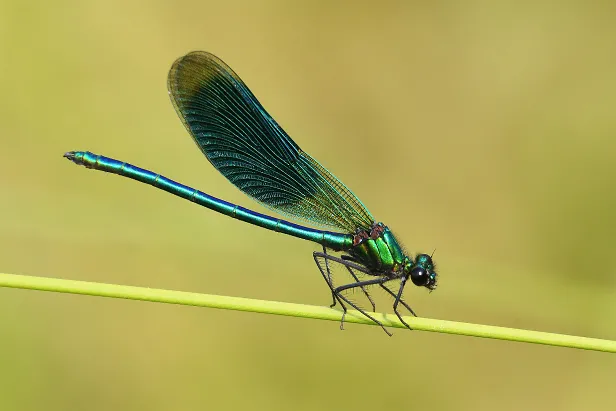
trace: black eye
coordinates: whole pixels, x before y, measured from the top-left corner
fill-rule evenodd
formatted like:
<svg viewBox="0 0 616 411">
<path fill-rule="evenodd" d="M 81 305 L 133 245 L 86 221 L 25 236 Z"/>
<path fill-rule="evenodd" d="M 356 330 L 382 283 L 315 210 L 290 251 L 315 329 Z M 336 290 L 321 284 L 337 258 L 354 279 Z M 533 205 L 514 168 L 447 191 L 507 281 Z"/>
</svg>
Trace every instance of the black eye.
<svg viewBox="0 0 616 411">
<path fill-rule="evenodd" d="M 417 286 L 424 286 L 428 283 L 429 279 L 429 275 L 425 269 L 419 266 L 416 266 L 411 270 L 410 275 L 412 282 Z"/>
</svg>

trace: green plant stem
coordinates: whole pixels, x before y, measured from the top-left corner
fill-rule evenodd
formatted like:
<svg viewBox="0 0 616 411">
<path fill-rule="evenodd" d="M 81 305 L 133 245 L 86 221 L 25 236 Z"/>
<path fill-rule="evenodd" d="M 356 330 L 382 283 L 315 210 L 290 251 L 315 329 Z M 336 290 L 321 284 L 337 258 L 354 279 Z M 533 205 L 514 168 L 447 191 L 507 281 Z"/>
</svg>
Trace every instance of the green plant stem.
<svg viewBox="0 0 616 411">
<path fill-rule="evenodd" d="M 195 293 L 119 285 L 0 273 L 0 286 L 4 287 L 87 295 L 185 305 L 243 311 L 335 321 L 341 321 L 341 311 L 317 306 Z M 598 339 L 492 326 L 413 317 L 404 317 L 405 321 L 415 330 L 436 332 L 557 346 L 616 353 L 616 341 Z M 404 328 L 404 326 L 395 315 L 374 313 L 372 316 L 386 326 Z M 356 311 L 349 311 L 344 322 L 374 325 L 371 321 Z"/>
</svg>

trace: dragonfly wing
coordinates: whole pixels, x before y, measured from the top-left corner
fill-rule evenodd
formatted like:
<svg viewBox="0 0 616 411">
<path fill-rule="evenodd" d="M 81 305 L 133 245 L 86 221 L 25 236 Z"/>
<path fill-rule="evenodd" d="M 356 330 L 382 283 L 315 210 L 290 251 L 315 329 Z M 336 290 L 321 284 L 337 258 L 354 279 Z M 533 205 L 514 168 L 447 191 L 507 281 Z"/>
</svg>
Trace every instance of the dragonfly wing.
<svg viewBox="0 0 616 411">
<path fill-rule="evenodd" d="M 210 53 L 197 51 L 189 53 L 175 61 L 169 73 L 168 88 L 173 105 L 188 131 L 207 158 L 228 180 L 245 193 L 267 207 L 297 220 L 350 232 L 354 232 L 358 228 L 370 229 L 374 219 L 364 205 L 345 185 L 298 146 L 266 111 L 240 78 L 222 61 Z"/>
</svg>

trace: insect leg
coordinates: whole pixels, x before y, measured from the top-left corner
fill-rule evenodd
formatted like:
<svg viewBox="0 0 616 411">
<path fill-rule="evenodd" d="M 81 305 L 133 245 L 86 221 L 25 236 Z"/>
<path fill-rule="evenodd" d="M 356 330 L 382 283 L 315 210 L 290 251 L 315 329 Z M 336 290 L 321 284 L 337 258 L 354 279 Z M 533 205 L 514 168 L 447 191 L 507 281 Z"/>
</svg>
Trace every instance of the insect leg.
<svg viewBox="0 0 616 411">
<path fill-rule="evenodd" d="M 355 259 L 351 256 L 343 255 L 339 258 L 327 254 L 324 247 L 324 253 L 314 253 L 313 255 L 317 255 L 321 257 L 325 260 L 328 272 L 328 276 L 329 282 L 333 289 L 333 283 L 331 280 L 331 275 L 329 268 L 328 261 L 330 260 L 337 263 L 342 265 L 348 270 L 350 274 L 357 283 L 361 283 L 359 279 L 353 270 L 361 272 L 368 275 L 373 275 L 367 268 L 357 263 Z M 358 285 L 370 303 L 372 307 L 372 311 L 375 312 L 376 308 L 373 300 L 368 292 L 363 285 Z M 329 307 L 333 307 L 335 304 L 335 300 L 334 303 Z"/>
<path fill-rule="evenodd" d="M 343 314 L 340 326 L 340 329 L 343 329 L 343 325 L 347 310 L 346 306 L 344 305 L 342 301 L 334 291 L 334 289 L 331 277 L 331 273 L 329 267 L 328 261 L 330 257 L 325 251 L 325 247 L 323 247 L 324 251 L 323 253 L 319 252 L 313 252 L 313 257 L 318 268 L 323 277 L 331 291 L 333 300 L 333 303 L 329 306 L 333 308 L 336 304 L 336 300 L 340 304 L 343 310 Z M 319 260 L 321 257 L 325 262 L 326 268 L 325 272 Z"/>
<path fill-rule="evenodd" d="M 411 307 L 402 299 L 399 300 L 399 301 L 413 316 L 417 317 L 417 316 Z M 380 284 L 381 287 L 395 299 L 397 298 L 397 295 L 392 291 L 384 284 Z"/>
<path fill-rule="evenodd" d="M 342 291 L 348 290 L 353 288 L 379 284 L 391 280 L 386 277 L 381 277 L 373 280 L 361 281 L 337 287 L 334 291 L 335 294 L 358 311 L 377 324 L 390 336 L 393 336 L 382 324 L 348 299 L 342 294 L 341 295 Z"/>
<path fill-rule="evenodd" d="M 407 277 L 402 277 L 401 279 L 400 286 L 399 290 L 396 296 L 395 303 L 394 301 L 393 308 L 395 313 L 399 319 L 407 328 L 412 330 L 412 328 L 404 321 L 397 308 L 399 303 L 400 301 L 401 303 L 401 297 L 406 283 Z M 404 303 L 405 307 L 410 308 L 405 304 Z M 410 311 L 414 314 L 412 310 Z"/>
<path fill-rule="evenodd" d="M 333 301 L 331 305 L 330 304 L 330 308 L 333 308 L 336 304 L 336 297 L 334 293 L 333 292 L 333 282 L 329 265 L 329 259 L 326 257 L 328 256 L 327 251 L 325 246 L 322 247 L 323 250 L 324 260 L 327 272 L 327 277 L 326 281 L 330 284 L 330 289 L 332 289 L 332 297 Z"/>
</svg>

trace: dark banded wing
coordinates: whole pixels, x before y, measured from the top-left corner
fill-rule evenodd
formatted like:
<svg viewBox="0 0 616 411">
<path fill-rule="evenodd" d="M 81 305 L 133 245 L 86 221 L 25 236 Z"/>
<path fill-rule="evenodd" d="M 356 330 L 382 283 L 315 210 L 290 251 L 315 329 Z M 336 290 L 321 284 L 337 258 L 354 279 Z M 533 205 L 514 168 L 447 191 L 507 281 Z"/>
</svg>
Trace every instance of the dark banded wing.
<svg viewBox="0 0 616 411">
<path fill-rule="evenodd" d="M 175 61 L 168 76 L 168 89 L 173 105 L 188 131 L 207 158 L 228 180 L 245 193 L 267 207 L 294 219 L 351 233 L 358 228 L 369 229 L 374 220 L 370 213 L 357 197 L 331 173 L 301 149 L 266 111 L 240 78 L 220 59 L 209 53 L 197 51 L 188 54 Z"/>
</svg>

